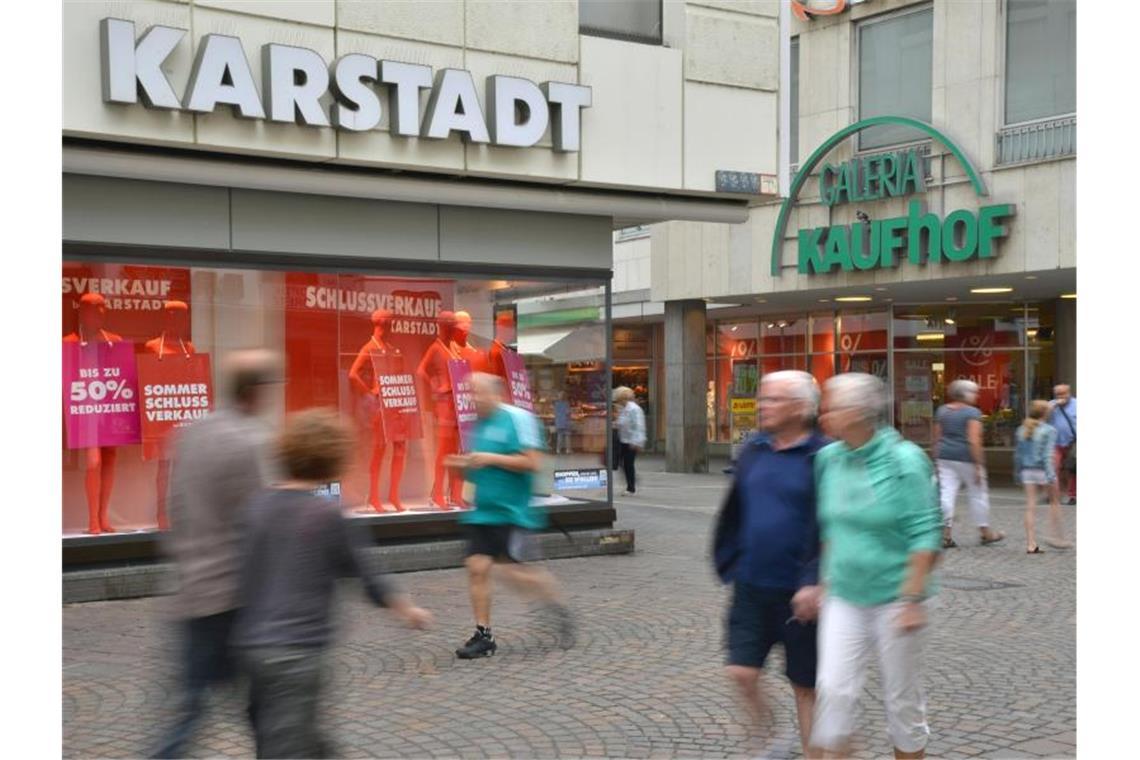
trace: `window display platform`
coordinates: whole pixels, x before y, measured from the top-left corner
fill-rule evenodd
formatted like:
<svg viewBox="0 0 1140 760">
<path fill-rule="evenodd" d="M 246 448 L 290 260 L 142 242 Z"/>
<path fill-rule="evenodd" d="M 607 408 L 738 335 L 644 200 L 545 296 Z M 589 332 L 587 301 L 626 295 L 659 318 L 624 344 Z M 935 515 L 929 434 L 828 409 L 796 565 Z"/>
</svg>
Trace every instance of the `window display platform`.
<svg viewBox="0 0 1140 760">
<path fill-rule="evenodd" d="M 114 533 L 97 535 L 67 534 L 63 536 L 63 565 L 67 567 L 103 565 L 135 561 L 152 561 L 161 558 L 160 545 L 163 533 L 153 529 L 143 530 L 125 530 Z M 353 522 L 367 527 L 376 543 L 385 544 L 428 539 L 455 539 L 463 532 L 458 520 L 463 510 L 442 511 L 436 508 L 417 509 L 411 504 L 407 511 L 401 512 L 359 514 L 347 507 L 346 514 Z M 604 501 L 604 491 L 601 499 L 571 498 L 559 495 L 535 496 L 531 506 L 546 511 L 550 519 L 550 531 L 611 528 L 616 520 L 616 510 Z"/>
<path fill-rule="evenodd" d="M 62 577 L 63 604 L 134 598 L 170 594 L 175 590 L 176 574 L 171 563 L 151 560 L 113 562 L 65 568 Z M 443 540 L 389 542 L 366 550 L 388 573 L 412 572 L 462 567 L 467 543 L 460 538 L 453 536 Z M 566 532 L 551 530 L 537 534 L 537 540 L 543 557 L 550 560 L 577 557 L 627 554 L 635 551 L 635 531 L 628 529 L 570 527 Z"/>
</svg>

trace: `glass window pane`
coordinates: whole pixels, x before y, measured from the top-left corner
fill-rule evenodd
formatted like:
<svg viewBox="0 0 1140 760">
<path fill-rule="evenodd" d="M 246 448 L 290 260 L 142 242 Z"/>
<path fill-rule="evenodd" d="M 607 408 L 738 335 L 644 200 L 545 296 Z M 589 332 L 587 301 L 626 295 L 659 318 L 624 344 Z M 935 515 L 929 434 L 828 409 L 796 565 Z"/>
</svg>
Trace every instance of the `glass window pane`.
<svg viewBox="0 0 1140 760">
<path fill-rule="evenodd" d="M 799 82 L 800 54 L 800 41 L 798 36 L 791 39 L 789 100 L 790 114 L 789 140 L 790 146 L 790 162 L 796 165 L 799 161 Z"/>
<path fill-rule="evenodd" d="M 1024 345 L 1025 336 L 1022 321 L 1021 307 L 1011 303 L 997 304 L 933 305 L 901 305 L 896 307 L 894 314 L 894 348 L 958 349 L 985 352 L 998 348 L 1010 348 Z"/>
<path fill-rule="evenodd" d="M 833 313 L 810 315 L 811 331 L 811 352 L 833 352 L 835 348 L 835 332 L 836 320 Z"/>
<path fill-rule="evenodd" d="M 825 354 L 812 354 L 809 358 L 810 367 L 809 371 L 821 386 L 829 378 L 835 374 L 835 357 L 833 353 Z"/>
<path fill-rule="evenodd" d="M 888 316 L 886 312 L 857 313 L 841 313 L 839 319 L 839 345 L 840 351 L 847 354 L 864 351 L 882 351 L 887 348 Z"/>
<path fill-rule="evenodd" d="M 628 39 L 660 42 L 662 37 L 661 16 L 661 0 L 579 0 L 580 31 L 584 34 L 595 34 Z"/>
<path fill-rule="evenodd" d="M 706 362 L 707 383 L 706 398 L 706 407 L 707 441 L 712 442 L 718 441 L 717 408 L 716 373 L 716 361 L 709 358 Z"/>
<path fill-rule="evenodd" d="M 945 364 L 942 351 L 898 353 L 894 354 L 894 384 L 895 424 L 904 437 L 919 445 L 925 446 L 932 443 L 934 409 L 942 401 L 945 381 Z"/>
<path fill-rule="evenodd" d="M 859 119 L 880 115 L 908 116 L 926 122 L 931 121 L 933 12 L 928 9 L 862 25 L 859 29 Z M 859 134 L 859 149 L 872 149 L 915 140 L 918 136 L 910 129 L 888 125 L 871 128 Z"/>
<path fill-rule="evenodd" d="M 1005 122 L 1009 124 L 1074 113 L 1076 108 L 1076 0 L 1008 0 L 1006 53 Z"/>
<path fill-rule="evenodd" d="M 509 380 L 511 402 L 532 409 L 545 426 L 548 455 L 534 488 L 540 501 L 552 492 L 552 469 L 596 466 L 608 435 L 604 296 L 598 284 L 158 266 L 70 261 L 63 263 L 64 350 L 77 355 L 76 372 L 87 367 L 86 358 L 131 379 L 122 389 L 81 383 L 88 395 L 114 393 L 137 404 L 118 418 L 78 420 L 66 428 L 63 461 L 63 529 L 67 535 L 90 529 L 85 482 L 92 457 L 103 470 L 110 459 L 114 486 L 104 519 L 115 529 L 151 530 L 163 523 L 164 493 L 159 486 L 172 458 L 171 434 L 217 404 L 220 358 L 231 349 L 262 345 L 284 355 L 286 382 L 276 386 L 264 414 L 270 424 L 278 427 L 286 413 L 316 406 L 337 408 L 359 442 L 335 490 L 345 508 L 392 512 L 397 505 L 428 512 L 463 496 L 441 477 L 438 454 L 454 450 L 462 436 L 448 360 L 466 360 L 471 369 L 497 373 Z M 92 281 L 131 296 L 104 296 L 100 307 L 91 303 Z M 559 299 L 573 299 L 574 309 L 556 309 Z M 574 494 L 604 499 L 604 492 Z M 65 422 L 77 413 L 64 407 Z"/>
<path fill-rule="evenodd" d="M 758 351 L 758 325 L 754 320 L 745 322 L 725 323 L 718 323 L 717 327 L 719 355 L 735 358 L 743 358 L 754 357 Z"/>
<path fill-rule="evenodd" d="M 760 326 L 761 334 L 761 354 L 805 353 L 808 320 L 806 316 L 797 315 L 786 317 L 774 317 L 766 316 L 761 318 Z"/>
<path fill-rule="evenodd" d="M 802 354 L 796 354 L 794 355 L 766 355 L 761 359 L 760 374 L 761 379 L 764 375 L 783 370 L 798 370 L 807 371 L 806 357 Z"/>
</svg>

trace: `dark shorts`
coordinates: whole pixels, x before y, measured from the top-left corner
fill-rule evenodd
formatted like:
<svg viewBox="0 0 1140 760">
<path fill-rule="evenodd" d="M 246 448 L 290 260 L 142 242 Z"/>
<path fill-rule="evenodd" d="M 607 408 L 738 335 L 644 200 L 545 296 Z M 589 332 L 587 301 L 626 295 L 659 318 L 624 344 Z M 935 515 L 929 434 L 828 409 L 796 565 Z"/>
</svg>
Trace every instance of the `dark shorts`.
<svg viewBox="0 0 1140 760">
<path fill-rule="evenodd" d="M 762 668 L 773 645 L 780 642 L 784 645 L 787 677 L 795 685 L 810 688 L 815 687 L 817 658 L 816 623 L 802 624 L 794 620 L 788 622 L 792 615 L 790 602 L 794 592 L 769 590 L 737 583 L 734 587 L 727 628 L 728 664 L 758 668 Z"/>
<path fill-rule="evenodd" d="M 536 540 L 530 531 L 516 526 L 508 525 L 476 525 L 466 525 L 466 531 L 468 546 L 466 556 L 481 555 L 489 556 L 496 560 L 521 563 L 540 559 Z"/>
</svg>

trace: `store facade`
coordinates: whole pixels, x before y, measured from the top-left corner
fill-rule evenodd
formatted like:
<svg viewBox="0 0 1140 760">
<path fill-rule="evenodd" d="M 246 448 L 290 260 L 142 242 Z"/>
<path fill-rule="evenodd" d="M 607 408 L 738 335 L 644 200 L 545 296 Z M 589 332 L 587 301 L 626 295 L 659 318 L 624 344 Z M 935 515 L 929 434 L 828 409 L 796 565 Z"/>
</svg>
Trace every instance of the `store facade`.
<svg viewBox="0 0 1140 760">
<path fill-rule="evenodd" d="M 530 407 L 546 424 L 551 455 L 532 499 L 567 527 L 612 526 L 614 515 L 609 485 L 562 477 L 565 471 L 599 469 L 606 458 L 614 351 L 611 324 L 612 230 L 680 218 L 733 224 L 748 216 L 743 197 L 715 192 L 713 177 L 721 159 L 707 149 L 716 126 L 687 119 L 682 92 L 707 96 L 712 87 L 685 63 L 686 50 L 583 34 L 575 5 L 433 3 L 434 12 L 377 14 L 363 3 L 173 3 L 154 1 L 124 3 L 65 2 L 62 306 L 63 346 L 63 526 L 65 562 L 150 556 L 165 519 L 164 497 L 177 429 L 218 407 L 220 360 L 229 349 L 263 345 L 282 354 L 287 373 L 267 417 L 275 425 L 289 412 L 314 406 L 335 407 L 357 432 L 358 447 L 350 472 L 326 491 L 381 538 L 452 536 L 463 483 L 438 462 L 463 445 L 470 421 L 465 374 L 479 369 L 503 375 L 515 403 Z M 733 169 L 775 172 L 775 143 L 749 150 Z M 713 94 L 746 103 L 776 102 L 773 87 Z M 639 139 L 649 129 L 666 133 L 655 143 Z M 775 29 L 774 17 L 740 13 Z M 568 446 L 557 446 L 559 432 L 569 425 Z"/>
<path fill-rule="evenodd" d="M 666 343 L 679 346 L 665 383 L 681 380 L 684 389 L 665 393 L 685 408 L 706 412 L 671 434 L 669 467 L 699 470 L 710 454 L 727 454 L 755 422 L 755 386 L 764 374 L 781 369 L 805 369 L 821 381 L 837 372 L 862 371 L 880 375 L 891 390 L 890 422 L 912 441 L 929 446 L 935 413 L 951 380 L 968 377 L 979 384 L 990 468 L 1000 475 L 1011 467 L 1011 437 L 1033 398 L 1050 398 L 1054 383 L 1076 385 L 1075 2 L 1032 3 L 876 2 L 869 0 L 831 15 L 789 20 L 782 73 L 789 115 L 781 128 L 787 160 L 786 198 L 752 208 L 749 223 L 733 226 L 676 222 L 653 226 L 651 299 L 665 303 Z M 697 418 L 707 422 L 698 441 Z"/>
</svg>

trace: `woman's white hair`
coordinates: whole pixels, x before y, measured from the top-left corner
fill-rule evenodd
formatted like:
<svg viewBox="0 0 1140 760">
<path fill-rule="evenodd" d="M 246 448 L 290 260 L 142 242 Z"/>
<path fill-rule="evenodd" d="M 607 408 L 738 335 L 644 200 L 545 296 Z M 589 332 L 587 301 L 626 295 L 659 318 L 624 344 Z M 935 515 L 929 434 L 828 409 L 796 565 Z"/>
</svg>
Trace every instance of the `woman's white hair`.
<svg viewBox="0 0 1140 760">
<path fill-rule="evenodd" d="M 762 377 L 761 384 L 772 382 L 781 382 L 786 383 L 791 394 L 802 401 L 805 405 L 804 418 L 812 421 L 818 415 L 820 393 L 818 385 L 814 377 L 809 373 L 798 370 L 783 370 L 766 374 Z"/>
<path fill-rule="evenodd" d="M 978 384 L 968 379 L 958 379 L 951 382 L 947 389 L 947 395 L 951 401 L 970 402 L 976 397 L 980 389 Z"/>
<path fill-rule="evenodd" d="M 883 423 L 887 416 L 888 395 L 885 384 L 876 376 L 864 373 L 849 372 L 834 376 L 826 381 L 825 390 L 829 399 L 829 405 L 832 409 L 843 408 L 857 409 L 864 420 L 877 424 Z"/>
</svg>

